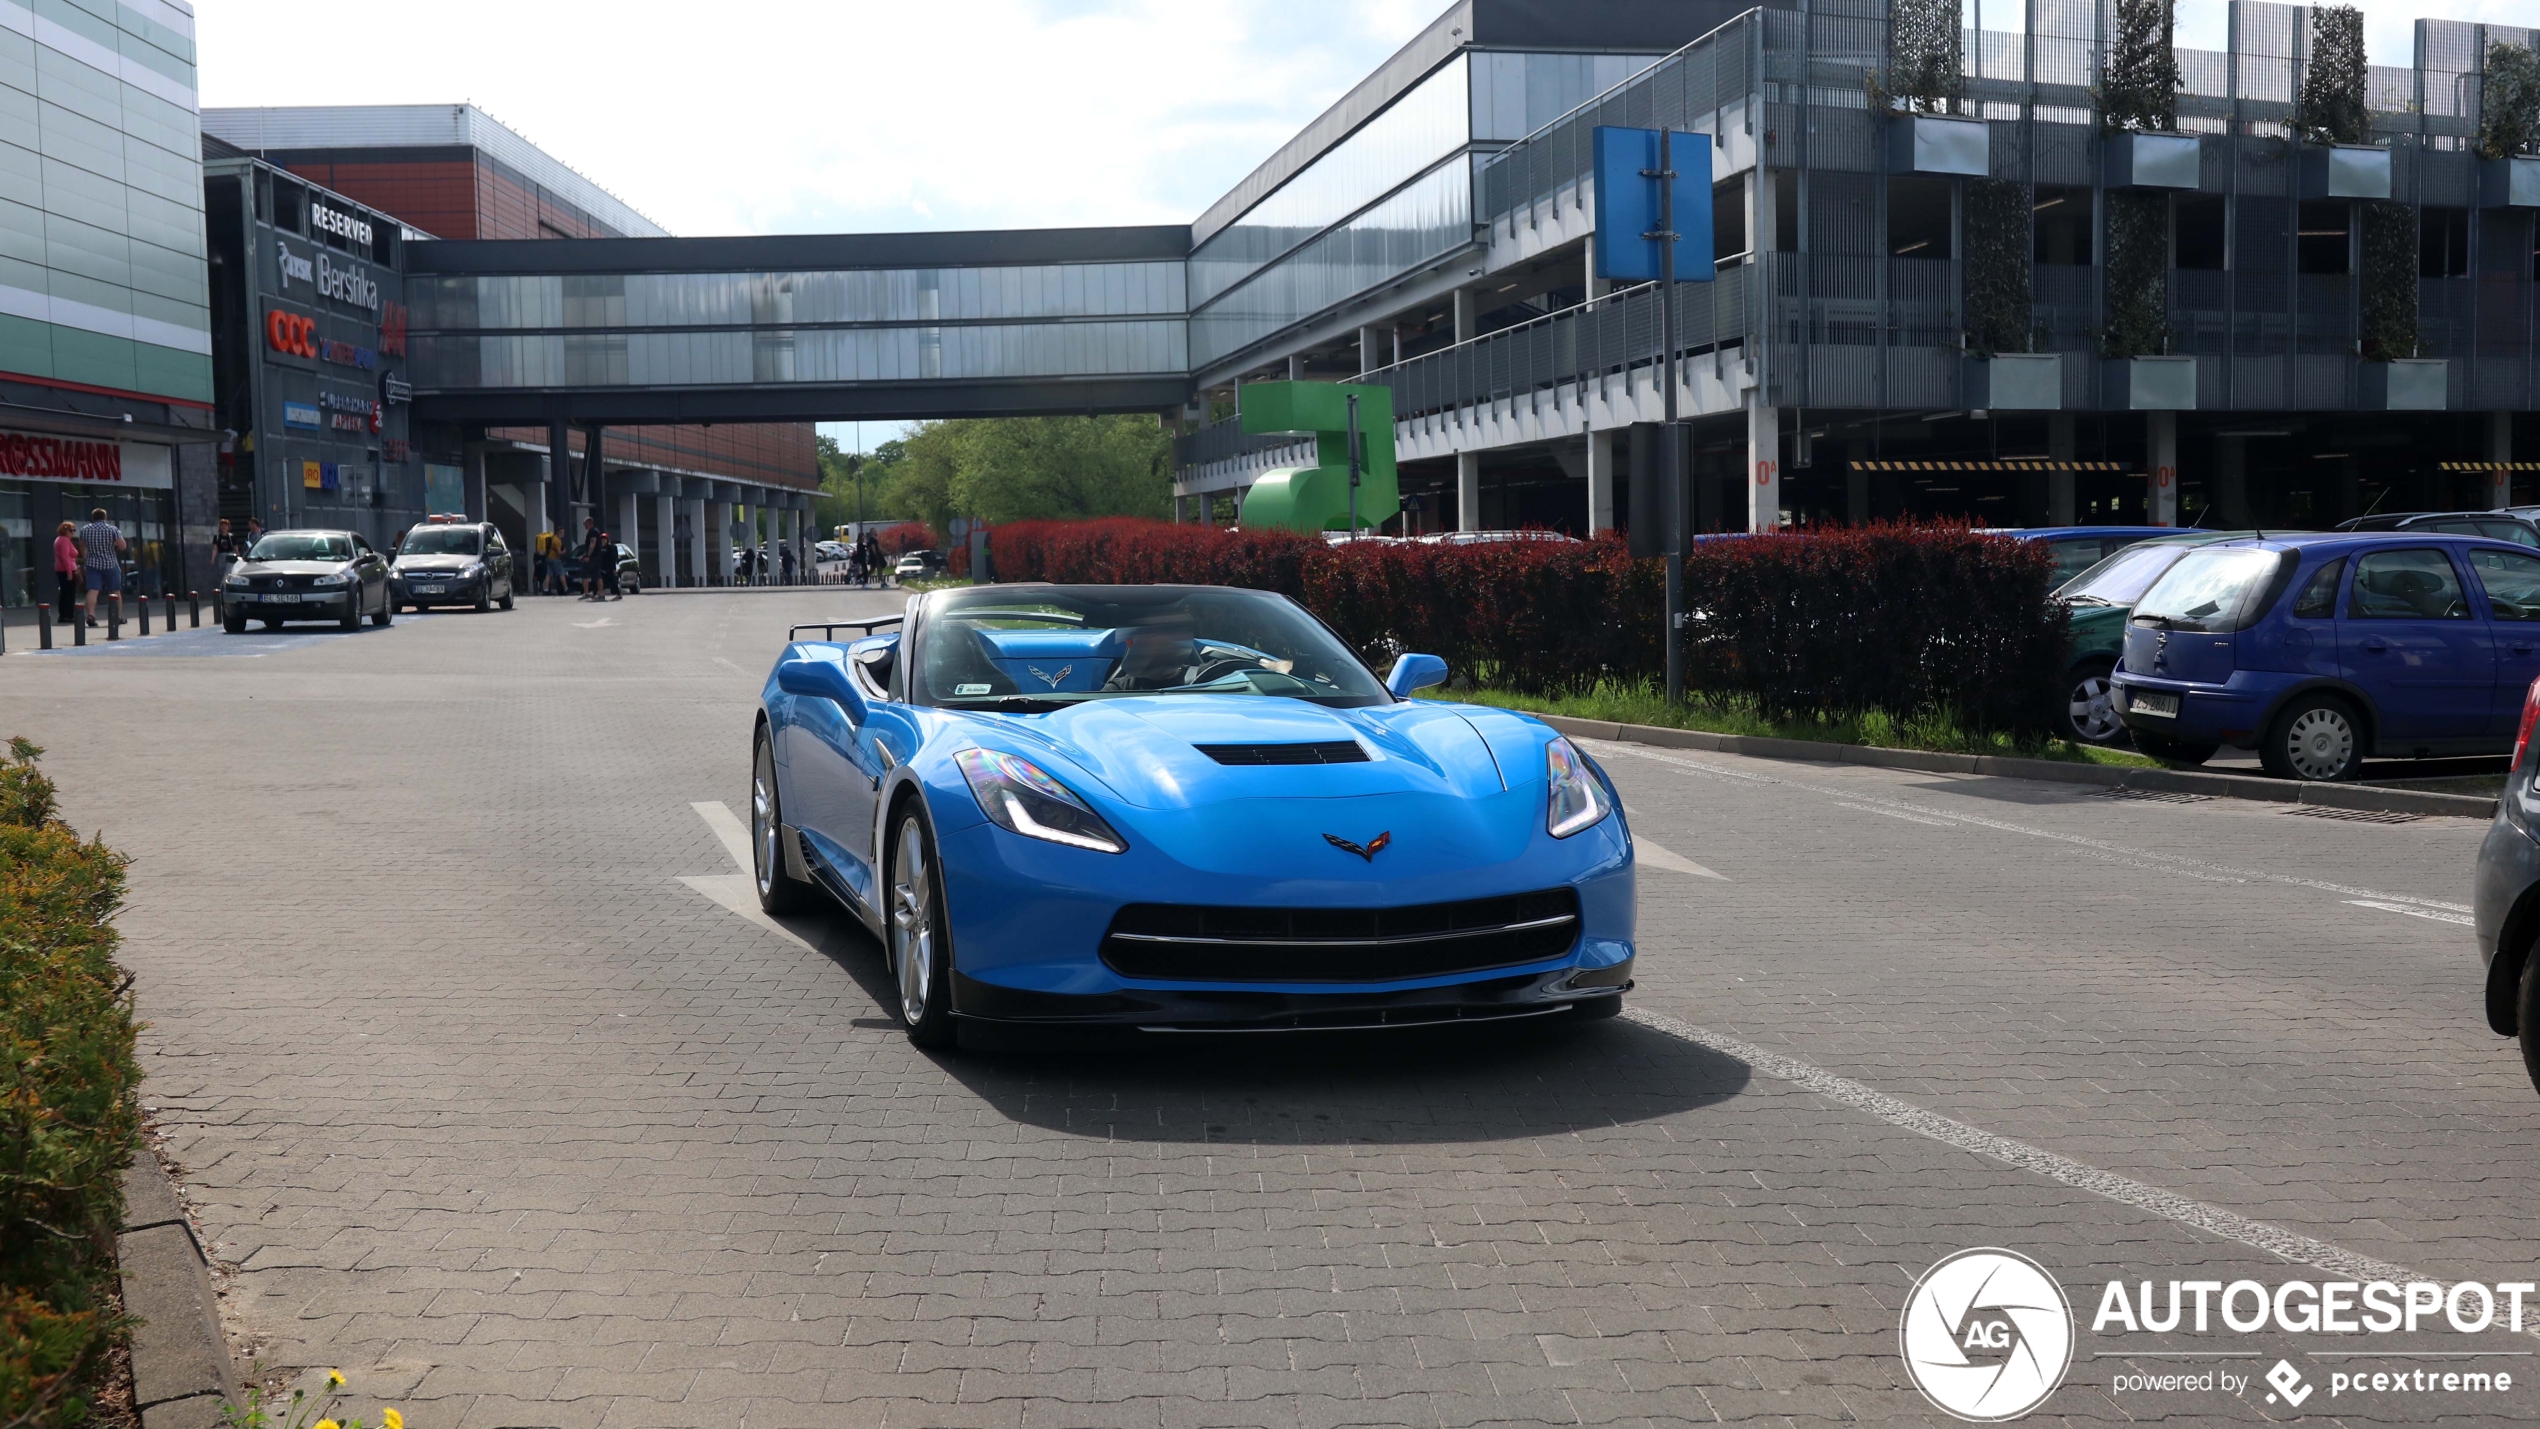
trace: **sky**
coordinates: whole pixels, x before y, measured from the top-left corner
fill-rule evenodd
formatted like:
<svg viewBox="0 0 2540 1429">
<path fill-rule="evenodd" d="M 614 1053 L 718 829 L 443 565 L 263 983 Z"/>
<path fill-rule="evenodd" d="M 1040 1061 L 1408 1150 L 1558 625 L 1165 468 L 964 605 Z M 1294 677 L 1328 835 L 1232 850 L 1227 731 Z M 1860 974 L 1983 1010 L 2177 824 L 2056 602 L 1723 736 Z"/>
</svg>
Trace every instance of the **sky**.
<svg viewBox="0 0 2540 1429">
<path fill-rule="evenodd" d="M 206 106 L 472 102 L 677 234 L 910 231 L 1188 222 L 1445 8 L 1446 0 L 617 0 L 437 0 L 422 4 L 309 6 L 304 0 L 196 0 L 201 103 Z M 2407 64 L 2417 15 L 2529 24 L 2540 18 L 2540 0 L 2362 0 L 2372 61 Z M 2181 45 L 2222 48 L 2222 0 L 2180 0 Z M 898 424 L 866 423 L 865 444 L 895 433 Z M 1986 28 L 2013 28 L 1996 15 L 2002 0 L 1984 6 Z"/>
</svg>

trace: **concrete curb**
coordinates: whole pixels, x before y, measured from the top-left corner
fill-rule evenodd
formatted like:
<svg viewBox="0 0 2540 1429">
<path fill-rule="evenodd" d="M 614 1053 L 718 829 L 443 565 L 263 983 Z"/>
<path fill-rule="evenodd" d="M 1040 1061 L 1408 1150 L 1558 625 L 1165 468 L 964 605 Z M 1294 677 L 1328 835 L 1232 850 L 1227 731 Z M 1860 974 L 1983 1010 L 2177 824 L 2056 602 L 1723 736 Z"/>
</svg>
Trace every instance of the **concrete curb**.
<svg viewBox="0 0 2540 1429">
<path fill-rule="evenodd" d="M 238 1382 L 222 1328 L 207 1257 L 168 1175 L 146 1147 L 128 1168 L 125 1178 L 126 1212 L 118 1250 L 124 1309 L 143 1321 L 133 1332 L 131 1358 L 136 1405 L 145 1429 L 220 1429 L 223 1404 L 234 1398 Z"/>
<path fill-rule="evenodd" d="M 1959 754 L 1703 732 L 1535 714 L 1561 732 L 1587 738 L 1796 761 L 1852 764 L 1928 772 L 1984 775 L 2122 789 L 2180 793 L 2371 812 L 2490 819 L 2496 814 L 2496 800 L 2474 796 L 2386 789 L 2352 784 L 2317 784 L 2188 770 L 2133 768 L 1998 756 Z"/>
</svg>

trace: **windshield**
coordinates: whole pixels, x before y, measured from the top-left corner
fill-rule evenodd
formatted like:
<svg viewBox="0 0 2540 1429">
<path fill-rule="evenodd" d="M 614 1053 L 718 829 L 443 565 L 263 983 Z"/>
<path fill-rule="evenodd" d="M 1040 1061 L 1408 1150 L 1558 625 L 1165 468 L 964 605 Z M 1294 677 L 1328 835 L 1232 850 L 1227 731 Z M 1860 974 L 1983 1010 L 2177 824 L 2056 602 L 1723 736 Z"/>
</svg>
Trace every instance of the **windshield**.
<svg viewBox="0 0 2540 1429">
<path fill-rule="evenodd" d="M 2081 603 L 2130 606 L 2191 547 L 2147 544 L 2129 547 L 2087 569 L 2054 593 L 2061 599 Z"/>
<path fill-rule="evenodd" d="M 400 553 L 406 555 L 481 555 L 481 534 L 476 528 L 451 526 L 433 527 L 415 528 L 407 534 Z"/>
<path fill-rule="evenodd" d="M 2170 629 L 2222 633 L 2240 630 L 2262 613 L 2277 572 L 2291 569 L 2292 553 L 2242 547 L 2192 549 L 2146 591 L 2136 603 L 2132 619 L 2138 623 L 2158 624 Z"/>
<path fill-rule="evenodd" d="M 256 541 L 247 558 L 252 561 L 350 561 L 354 554 L 349 536 L 333 533 L 284 532 L 267 534 Z"/>
<path fill-rule="evenodd" d="M 939 706 L 1036 710 L 1115 696 L 1205 694 L 1296 698 L 1334 707 L 1358 707 L 1390 702 L 1380 683 L 1329 631 L 1288 600 L 1268 593 L 1204 587 L 1008 587 L 960 590 L 929 609 L 921 636 L 920 697 Z"/>
</svg>

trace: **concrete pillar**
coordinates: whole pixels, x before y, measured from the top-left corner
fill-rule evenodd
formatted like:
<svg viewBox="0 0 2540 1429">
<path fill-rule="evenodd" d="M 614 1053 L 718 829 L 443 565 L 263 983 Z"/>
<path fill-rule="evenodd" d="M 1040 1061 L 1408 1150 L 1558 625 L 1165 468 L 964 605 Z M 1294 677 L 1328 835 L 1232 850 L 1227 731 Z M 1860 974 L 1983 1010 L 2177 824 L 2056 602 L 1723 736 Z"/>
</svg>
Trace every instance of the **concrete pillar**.
<svg viewBox="0 0 2540 1429">
<path fill-rule="evenodd" d="M 1780 498 L 1781 470 L 1778 409 L 1761 401 L 1762 388 L 1749 389 L 1747 414 L 1748 436 L 1747 484 L 1749 505 L 1747 530 L 1752 533 L 1772 532 L 1780 528 Z"/>
<path fill-rule="evenodd" d="M 1847 463 L 1846 482 L 1846 519 L 1852 526 L 1866 524 L 1871 518 L 1871 501 L 1870 474 L 1856 462 Z"/>
<path fill-rule="evenodd" d="M 1456 457 L 1457 511 L 1457 531 L 1472 531 L 1482 529 L 1482 510 L 1479 456 L 1478 452 L 1459 452 Z"/>
<path fill-rule="evenodd" d="M 2077 524 L 2076 507 L 2075 474 L 2070 468 L 2076 448 L 2075 419 L 2070 413 L 2054 413 L 2048 417 L 2049 457 L 2058 466 L 2048 474 L 2048 525 L 2060 527 Z"/>
<path fill-rule="evenodd" d="M 734 542 L 743 552 L 755 552 L 759 545 L 757 510 L 745 501 L 733 506 Z"/>
<path fill-rule="evenodd" d="M 689 534 L 688 585 L 703 586 L 708 584 L 708 543 L 707 503 L 702 499 L 693 498 L 686 501 Z"/>
<path fill-rule="evenodd" d="M 2178 524 L 2178 487 L 2176 413 L 2169 411 L 2146 412 L 2147 488 L 2147 525 L 2173 527 Z"/>
<path fill-rule="evenodd" d="M 1359 348 L 1360 370 L 1362 375 L 1376 370 L 1385 364 L 1382 345 L 1382 329 L 1371 325 L 1362 325 L 1359 329 Z"/>
<path fill-rule="evenodd" d="M 674 498 L 668 495 L 657 495 L 655 500 L 656 582 L 662 588 L 674 588 L 679 584 L 676 557 L 674 523 Z"/>
<path fill-rule="evenodd" d="M 2513 412 L 2497 411 L 2487 414 L 2486 459 L 2494 465 L 2488 474 L 2485 505 L 2491 509 L 2500 509 L 2513 504 L 2511 462 L 2513 458 L 2512 425 Z"/>
<path fill-rule="evenodd" d="M 707 502 L 707 554 L 712 575 L 709 584 L 717 586 L 730 586 L 734 573 L 732 564 L 733 504 L 719 499 Z"/>
<path fill-rule="evenodd" d="M 1775 225 L 1777 214 L 1777 183 L 1787 181 L 1786 177 L 1760 164 L 1747 172 L 1743 185 L 1745 236 L 1745 260 L 1749 265 L 1760 261 L 1760 254 L 1769 247 L 1765 231 Z M 1953 248 L 1952 252 L 1961 252 L 1963 248 Z"/>
<path fill-rule="evenodd" d="M 1609 295 L 1611 288 L 1610 280 L 1598 277 L 1596 272 L 1597 262 L 1596 237 L 1592 231 L 1584 241 L 1583 253 L 1584 290 L 1588 301 L 1593 301 Z"/>
<path fill-rule="evenodd" d="M 639 561 L 642 548 L 638 518 L 639 506 L 637 493 L 630 491 L 621 494 L 618 529 L 613 533 L 617 541 L 638 553 Z"/>
<path fill-rule="evenodd" d="M 1304 380 L 1304 366 L 1302 354 L 1291 354 L 1287 359 L 1287 378 L 1291 381 Z"/>
<path fill-rule="evenodd" d="M 483 442 L 468 442 L 463 445 L 463 501 L 467 518 L 472 522 L 490 521 L 489 498 L 487 492 L 486 448 Z"/>
<path fill-rule="evenodd" d="M 1587 434 L 1586 473 L 1588 492 L 1588 526 L 1591 536 L 1614 529 L 1614 465 L 1613 434 L 1608 431 L 1591 430 Z"/>
<path fill-rule="evenodd" d="M 2235 435 L 2222 435 L 2216 439 L 2214 479 L 2215 525 L 2221 529 L 2241 529 L 2253 526 L 2247 495 L 2246 480 L 2247 438 Z"/>
<path fill-rule="evenodd" d="M 561 413 L 552 415 L 548 423 L 548 441 L 547 480 L 543 494 L 547 522 L 545 530 L 570 532 L 576 529 L 570 518 L 573 468 L 568 422 Z"/>
<path fill-rule="evenodd" d="M 1467 341 L 1478 335 L 1478 305 L 1477 294 L 1468 289 L 1459 289 L 1453 294 L 1452 305 L 1455 341 L 1460 342 Z"/>
</svg>

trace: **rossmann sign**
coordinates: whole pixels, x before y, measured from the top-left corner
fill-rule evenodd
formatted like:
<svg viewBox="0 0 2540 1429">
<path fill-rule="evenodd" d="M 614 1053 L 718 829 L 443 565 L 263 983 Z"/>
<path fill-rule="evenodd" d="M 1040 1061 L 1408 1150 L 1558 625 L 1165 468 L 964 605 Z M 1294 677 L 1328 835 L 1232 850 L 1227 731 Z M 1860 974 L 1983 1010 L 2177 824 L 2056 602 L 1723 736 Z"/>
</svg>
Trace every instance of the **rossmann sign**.
<svg viewBox="0 0 2540 1429">
<path fill-rule="evenodd" d="M 0 430 L 0 476 L 60 481 L 164 488 L 171 484 L 171 464 L 165 447 Z"/>
</svg>

